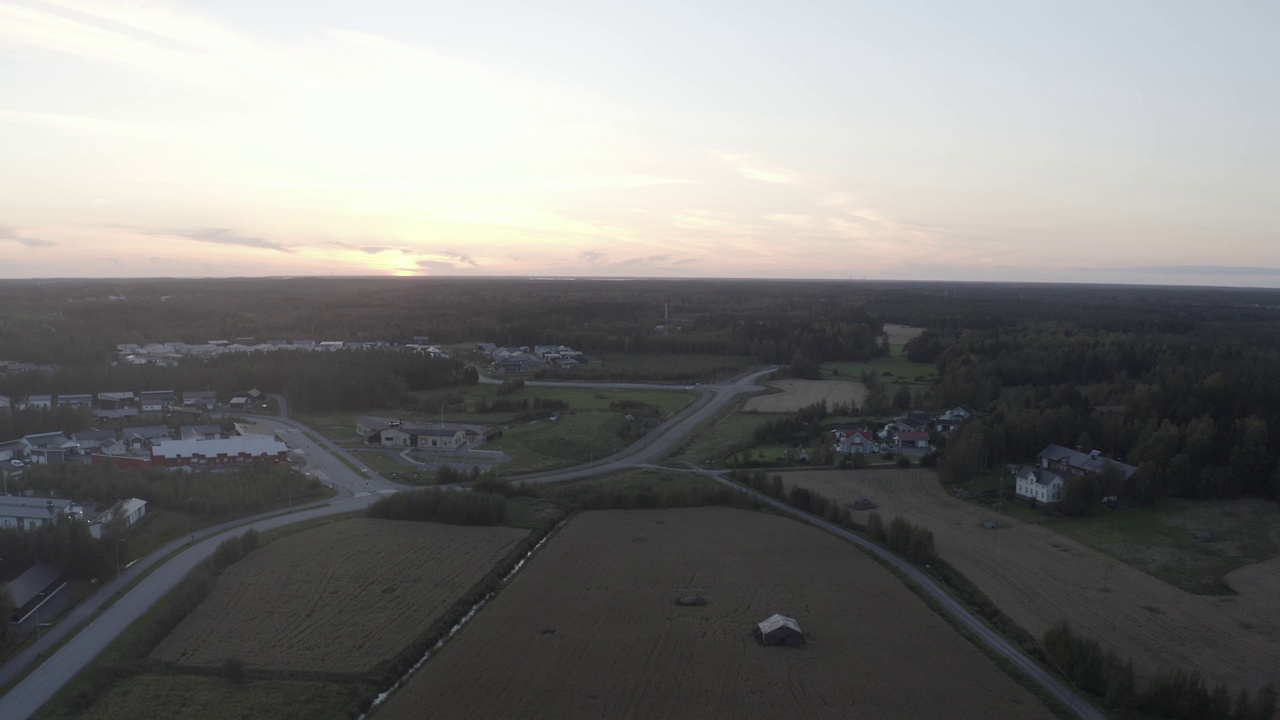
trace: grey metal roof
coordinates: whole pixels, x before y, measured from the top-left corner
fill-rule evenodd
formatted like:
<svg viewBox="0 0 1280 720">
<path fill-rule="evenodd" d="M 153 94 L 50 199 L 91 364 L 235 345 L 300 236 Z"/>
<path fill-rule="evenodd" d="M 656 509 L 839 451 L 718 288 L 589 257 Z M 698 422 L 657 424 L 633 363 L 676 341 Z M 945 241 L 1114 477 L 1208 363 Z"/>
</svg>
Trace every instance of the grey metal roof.
<svg viewBox="0 0 1280 720">
<path fill-rule="evenodd" d="M 72 504 L 72 500 L 52 498 L 15 496 L 0 496 L 0 516 L 18 518 L 33 518 L 46 520 L 50 518 L 49 509 L 51 503 L 56 514 L 65 512 L 68 506 Z"/>
<path fill-rule="evenodd" d="M 35 598 L 66 572 L 62 567 L 45 563 L 37 563 L 8 584 L 9 591 L 13 600 L 15 607 L 21 608 Z M 0 621 L 9 620 L 5 618 Z"/>
<path fill-rule="evenodd" d="M 778 614 L 774 614 L 765 620 L 760 622 L 758 626 L 762 635 L 766 635 L 780 628 L 786 627 L 792 629 L 797 633 L 801 633 L 800 627 L 795 619 L 791 617 Z"/>
</svg>

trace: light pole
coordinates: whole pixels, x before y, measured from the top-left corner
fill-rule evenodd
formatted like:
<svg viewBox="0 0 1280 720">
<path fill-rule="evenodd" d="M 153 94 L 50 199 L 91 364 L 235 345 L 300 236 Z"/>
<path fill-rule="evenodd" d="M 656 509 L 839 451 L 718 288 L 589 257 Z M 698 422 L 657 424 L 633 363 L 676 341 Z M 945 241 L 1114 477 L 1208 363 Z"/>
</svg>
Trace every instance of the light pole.
<svg viewBox="0 0 1280 720">
<path fill-rule="evenodd" d="M 115 548 L 117 571 L 117 579 L 119 579 L 121 574 L 120 555 L 120 543 L 123 542 L 123 539 L 116 539 L 115 544 Z"/>
<path fill-rule="evenodd" d="M 191 497 L 188 497 L 185 504 L 186 508 L 186 526 L 187 532 L 189 536 L 189 541 L 194 539 L 191 532 L 190 521 L 190 503 L 192 499 Z"/>
</svg>

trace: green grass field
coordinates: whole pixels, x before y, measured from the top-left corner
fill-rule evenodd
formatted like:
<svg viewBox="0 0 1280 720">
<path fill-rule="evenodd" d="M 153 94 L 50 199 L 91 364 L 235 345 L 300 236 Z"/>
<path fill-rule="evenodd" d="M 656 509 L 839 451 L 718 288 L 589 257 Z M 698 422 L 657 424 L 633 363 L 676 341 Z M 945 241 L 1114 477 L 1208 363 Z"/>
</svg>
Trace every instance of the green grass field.
<svg viewBox="0 0 1280 720">
<path fill-rule="evenodd" d="M 625 492 L 651 489 L 665 491 L 704 489 L 720 487 L 715 481 L 693 473 L 657 468 L 643 468 L 600 477 L 563 483 L 557 483 L 545 486 L 543 492 L 548 499 L 570 502 L 574 498 L 596 490 L 616 491 Z"/>
<path fill-rule="evenodd" d="M 498 467 L 501 476 L 556 469 L 596 460 L 625 448 L 630 442 L 621 438 L 619 432 L 627 422 L 622 414 L 610 412 L 580 412 L 565 415 L 555 422 L 544 420 L 519 424 L 506 428 L 503 437 L 485 444 L 483 449 L 502 451 L 516 459 Z"/>
<path fill-rule="evenodd" d="M 1047 527 L 1190 592 L 1205 594 L 1218 594 L 1231 591 L 1222 582 L 1223 575 L 1243 566 L 1273 557 L 1280 553 L 1280 508 L 1275 503 L 1259 500 L 1200 501 L 1162 499 L 1156 507 L 1122 511 L 1096 509 L 1089 516 L 1044 523 Z M 1196 535 L 1204 530 L 1213 538 L 1207 541 L 1197 540 Z"/>
<path fill-rule="evenodd" d="M 178 674 L 136 676 L 120 682 L 92 705 L 81 717 L 85 720 L 133 720 L 137 718 L 179 718 L 183 720 L 224 720 L 228 718 L 272 718 L 280 720 L 345 720 L 350 717 L 347 709 L 353 700 L 347 687 L 329 683 L 278 681 L 249 681 L 238 683 L 220 677 Z"/>
<path fill-rule="evenodd" d="M 731 454 L 749 446 L 756 429 L 769 421 L 769 417 L 737 412 L 729 412 L 718 416 L 700 428 L 692 435 L 693 439 L 682 447 L 673 457 L 673 462 L 692 462 L 702 467 L 723 468 L 728 466 L 726 462 Z M 741 408 L 741 400 L 736 406 Z"/>
<path fill-rule="evenodd" d="M 826 379 L 849 380 L 859 380 L 863 372 L 872 371 L 882 384 L 889 385 L 901 384 L 922 385 L 931 385 L 937 380 L 938 372 L 936 365 L 929 363 L 913 363 L 900 354 L 896 353 L 892 357 L 879 358 L 866 362 L 830 362 L 821 364 L 822 377 Z"/>
</svg>

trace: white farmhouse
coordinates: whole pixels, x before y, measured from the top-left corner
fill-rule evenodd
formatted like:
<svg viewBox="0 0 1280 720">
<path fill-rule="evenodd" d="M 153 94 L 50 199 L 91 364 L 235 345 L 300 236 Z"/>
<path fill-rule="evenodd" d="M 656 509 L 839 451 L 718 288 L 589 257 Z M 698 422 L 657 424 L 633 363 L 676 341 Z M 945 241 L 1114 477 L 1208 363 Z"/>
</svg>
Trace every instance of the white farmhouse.
<svg viewBox="0 0 1280 720">
<path fill-rule="evenodd" d="M 1057 473 L 1049 470 L 1027 467 L 1022 467 L 1016 475 L 1016 496 L 1046 504 L 1060 501 L 1064 493 L 1065 479 Z"/>
</svg>

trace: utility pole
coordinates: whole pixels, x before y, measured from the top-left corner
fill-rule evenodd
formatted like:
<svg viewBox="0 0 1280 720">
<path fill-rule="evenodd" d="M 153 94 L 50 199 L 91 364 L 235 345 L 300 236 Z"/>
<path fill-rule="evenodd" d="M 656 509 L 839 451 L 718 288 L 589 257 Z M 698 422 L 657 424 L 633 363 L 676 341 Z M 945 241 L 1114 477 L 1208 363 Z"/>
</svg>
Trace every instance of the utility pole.
<svg viewBox="0 0 1280 720">
<path fill-rule="evenodd" d="M 192 499 L 191 497 L 188 497 L 185 504 L 186 508 L 186 525 L 187 533 L 189 536 L 189 540 L 193 540 L 194 538 L 191 532 L 190 521 L 190 503 Z"/>
</svg>

